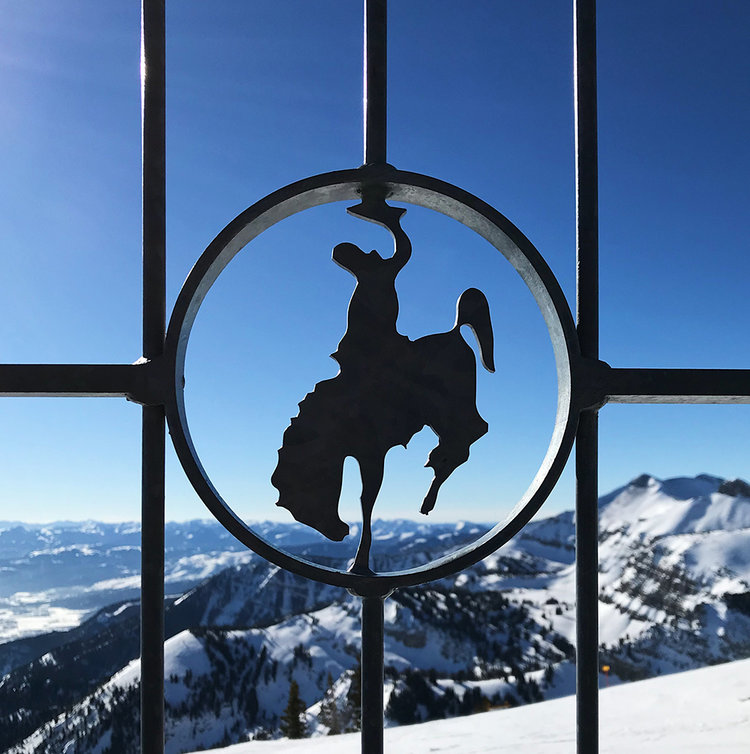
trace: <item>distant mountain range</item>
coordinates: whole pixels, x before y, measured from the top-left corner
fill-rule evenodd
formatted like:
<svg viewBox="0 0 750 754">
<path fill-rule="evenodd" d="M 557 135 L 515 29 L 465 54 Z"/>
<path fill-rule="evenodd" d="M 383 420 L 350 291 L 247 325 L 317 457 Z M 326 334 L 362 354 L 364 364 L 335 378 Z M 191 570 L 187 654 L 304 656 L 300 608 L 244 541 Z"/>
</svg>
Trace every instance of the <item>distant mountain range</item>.
<svg viewBox="0 0 750 754">
<path fill-rule="evenodd" d="M 167 751 L 172 754 L 277 734 L 293 677 L 307 706 L 307 729 L 314 734 L 354 724 L 353 702 L 359 644 L 359 603 L 343 590 L 301 580 L 244 551 L 214 522 L 189 522 L 168 529 L 168 580 L 172 594 L 166 602 Z M 574 520 L 571 511 L 532 523 L 501 550 L 465 572 L 421 588 L 399 590 L 386 602 L 386 716 L 395 724 L 463 714 L 493 706 L 511 706 L 572 693 L 574 684 Z M 114 595 L 119 599 L 68 631 L 24 637 L 0 645 L 0 750 L 15 754 L 130 753 L 137 738 L 138 627 L 137 568 L 138 527 L 89 523 L 45 526 L 8 525 L 0 530 L 0 596 L 9 612 L 23 590 L 37 611 L 50 605 L 80 611 Z M 600 499 L 600 634 L 602 663 L 609 665 L 612 684 L 750 656 L 750 487 L 741 480 L 729 481 L 706 475 L 661 481 L 645 474 Z M 432 524 L 398 521 L 375 525 L 375 550 L 381 568 L 426 562 L 479 537 L 486 524 Z M 299 525 L 256 524 L 264 537 L 311 558 L 344 566 L 353 553 Z M 30 624 L 16 618 L 16 635 Z"/>
<path fill-rule="evenodd" d="M 118 601 L 139 599 L 140 582 L 140 523 L 106 523 L 87 521 L 34 524 L 0 521 L 0 640 L 7 641 L 49 631 L 73 628 L 96 610 Z M 182 523 L 167 522 L 165 534 L 165 587 L 167 594 L 177 596 L 230 566 L 249 563 L 258 558 L 214 520 L 195 520 Z M 402 567 L 427 561 L 437 539 L 449 550 L 474 539 L 490 528 L 490 524 L 432 524 L 402 520 L 376 521 L 374 525 L 375 561 L 381 567 L 397 562 Z M 254 531 L 275 546 L 325 564 L 331 562 L 344 563 L 353 558 L 359 526 L 352 526 L 352 535 L 343 543 L 330 542 L 316 531 L 300 523 L 253 522 Z"/>
</svg>

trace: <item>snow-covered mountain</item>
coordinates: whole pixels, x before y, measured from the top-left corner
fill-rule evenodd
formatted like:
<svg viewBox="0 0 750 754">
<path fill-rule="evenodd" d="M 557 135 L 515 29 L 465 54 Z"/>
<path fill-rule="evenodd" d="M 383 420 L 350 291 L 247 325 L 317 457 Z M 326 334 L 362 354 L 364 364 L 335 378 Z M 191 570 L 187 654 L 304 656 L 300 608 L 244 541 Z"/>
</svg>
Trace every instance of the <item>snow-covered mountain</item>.
<svg viewBox="0 0 750 754">
<path fill-rule="evenodd" d="M 359 641 L 359 602 L 342 590 L 305 582 L 253 557 L 219 572 L 167 604 L 167 655 L 168 753 L 276 734 L 293 677 L 307 708 L 308 731 L 327 733 L 333 708 L 344 728 L 353 720 L 352 700 Z M 574 524 L 572 512 L 532 523 L 504 548 L 466 572 L 423 588 L 398 590 L 386 603 L 386 711 L 391 724 L 464 714 L 492 706 L 510 706 L 572 693 L 574 670 Z M 750 486 L 709 476 L 661 481 L 645 475 L 600 499 L 600 616 L 602 661 L 610 666 L 611 684 L 750 656 Z M 103 611 L 73 631 L 70 640 L 44 648 L 44 636 L 0 646 L 0 665 L 12 670 L 0 681 L 0 747 L 21 744 L 8 751 L 56 754 L 73 741 L 69 754 L 110 751 L 127 754 L 137 728 L 137 604 L 128 602 Z M 479 535 L 482 526 L 380 523 L 382 562 L 403 554 L 409 562 L 422 562 Z M 319 556 L 346 563 L 346 553 L 325 550 L 325 542 L 296 542 Z M 73 662 L 78 670 L 77 684 L 66 684 Z M 20 648 L 37 659 L 19 664 Z"/>
</svg>

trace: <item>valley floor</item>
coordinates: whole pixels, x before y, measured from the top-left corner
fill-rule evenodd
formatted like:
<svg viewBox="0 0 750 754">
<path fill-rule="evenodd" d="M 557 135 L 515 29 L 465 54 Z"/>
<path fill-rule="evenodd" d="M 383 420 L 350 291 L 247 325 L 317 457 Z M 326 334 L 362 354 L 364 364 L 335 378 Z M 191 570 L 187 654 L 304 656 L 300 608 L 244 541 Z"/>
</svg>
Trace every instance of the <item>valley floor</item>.
<svg viewBox="0 0 750 754">
<path fill-rule="evenodd" d="M 750 659 L 603 689 L 600 696 L 600 754 L 696 754 L 739 754 L 750 751 Z M 498 754 L 522 751 L 526 754 L 568 754 L 575 750 L 575 697 L 567 697 L 513 709 L 493 711 L 472 716 L 388 729 L 385 733 L 385 752 L 472 754 Z M 360 751 L 359 734 L 348 734 L 334 737 L 247 743 L 210 751 L 219 754 L 355 754 Z"/>
</svg>

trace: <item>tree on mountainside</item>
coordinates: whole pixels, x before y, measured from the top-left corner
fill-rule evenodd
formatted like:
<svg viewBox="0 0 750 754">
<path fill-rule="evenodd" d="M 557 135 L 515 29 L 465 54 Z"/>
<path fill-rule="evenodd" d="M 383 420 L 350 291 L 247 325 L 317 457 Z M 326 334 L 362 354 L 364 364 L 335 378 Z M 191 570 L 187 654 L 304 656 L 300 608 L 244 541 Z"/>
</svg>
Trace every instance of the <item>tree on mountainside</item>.
<svg viewBox="0 0 750 754">
<path fill-rule="evenodd" d="M 357 664 L 353 670 L 349 688 L 347 694 L 348 722 L 345 728 L 346 732 L 356 731 L 360 730 L 361 724 L 361 682 L 362 674 L 361 659 L 358 659 Z"/>
<path fill-rule="evenodd" d="M 307 733 L 307 729 L 305 717 L 306 703 L 299 697 L 299 687 L 296 681 L 292 678 L 290 682 L 288 701 L 287 705 L 281 716 L 280 725 L 281 734 L 291 739 L 296 739 L 305 737 Z"/>
<path fill-rule="evenodd" d="M 341 720 L 339 711 L 334 694 L 333 685 L 333 679 L 329 672 L 327 679 L 327 687 L 321 704 L 319 716 L 320 722 L 328 728 L 328 735 L 336 735 L 342 732 Z"/>
</svg>

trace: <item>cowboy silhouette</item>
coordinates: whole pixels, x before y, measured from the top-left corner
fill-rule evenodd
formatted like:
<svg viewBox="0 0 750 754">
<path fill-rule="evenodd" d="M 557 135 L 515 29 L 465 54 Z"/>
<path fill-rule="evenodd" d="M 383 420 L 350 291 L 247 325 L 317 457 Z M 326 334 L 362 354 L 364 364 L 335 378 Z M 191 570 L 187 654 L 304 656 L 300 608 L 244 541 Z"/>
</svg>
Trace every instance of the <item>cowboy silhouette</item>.
<svg viewBox="0 0 750 754">
<path fill-rule="evenodd" d="M 320 382 L 299 404 L 300 411 L 285 432 L 277 466 L 270 481 L 281 493 L 277 505 L 287 508 L 295 519 L 314 528 L 332 540 L 341 541 L 350 531 L 338 514 L 344 461 L 349 455 L 358 461 L 362 482 L 362 533 L 352 571 L 370 573 L 371 514 L 382 483 L 386 453 L 398 444 L 406 447 L 412 436 L 428 425 L 440 439 L 425 465 L 433 469 L 435 475 L 420 510 L 427 515 L 435 505 L 440 486 L 457 467 L 468 459 L 470 445 L 487 432 L 488 426 L 476 409 L 476 364 L 474 353 L 461 336 L 460 325 L 468 325 L 477 337 L 483 367 L 494 372 L 492 328 L 487 300 L 479 290 L 470 287 L 458 298 L 456 323 L 450 331 L 411 340 L 396 330 L 399 306 L 394 280 L 412 256 L 412 244 L 399 223 L 405 209 L 388 206 L 381 195 L 370 193 L 356 206 L 348 209 L 348 213 L 386 227 L 394 238 L 394 254 L 384 259 L 374 250 L 367 253 L 352 243 L 337 244 L 331 258 L 358 280 L 348 307 L 347 328 L 333 356 L 341 370 L 334 378 Z"/>
</svg>

